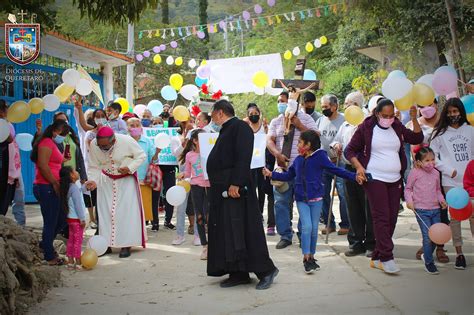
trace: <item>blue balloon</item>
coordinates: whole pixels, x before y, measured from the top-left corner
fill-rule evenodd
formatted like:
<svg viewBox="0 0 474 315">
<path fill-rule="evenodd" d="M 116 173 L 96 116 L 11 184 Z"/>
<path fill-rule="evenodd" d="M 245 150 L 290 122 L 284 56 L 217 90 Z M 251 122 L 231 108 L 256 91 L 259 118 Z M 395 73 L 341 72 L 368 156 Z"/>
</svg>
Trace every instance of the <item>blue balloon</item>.
<svg viewBox="0 0 474 315">
<path fill-rule="evenodd" d="M 177 98 L 177 93 L 175 89 L 169 85 L 165 85 L 161 90 L 161 95 L 165 100 L 169 101 L 176 100 Z"/>
<path fill-rule="evenodd" d="M 463 103 L 467 114 L 471 114 L 474 113 L 474 94 L 470 94 L 462 97 L 461 100 Z"/>
<path fill-rule="evenodd" d="M 153 116 L 159 116 L 163 111 L 163 104 L 158 100 L 153 100 L 149 102 L 147 106 L 147 109 L 150 110 Z"/>
<path fill-rule="evenodd" d="M 316 80 L 317 78 L 316 74 L 313 70 L 307 69 L 305 69 L 304 72 L 303 79 L 306 80 Z"/>
<path fill-rule="evenodd" d="M 467 205 L 470 200 L 467 191 L 462 188 L 458 187 L 456 187 L 452 189 L 446 194 L 446 201 L 450 207 L 454 208 L 455 209 L 462 209 L 467 206 Z"/>
<path fill-rule="evenodd" d="M 204 84 L 208 82 L 208 79 L 204 79 L 200 78 L 197 76 L 196 75 L 195 82 L 198 87 L 200 87 Z"/>
<path fill-rule="evenodd" d="M 387 78 L 387 79 L 394 78 L 406 78 L 406 74 L 403 71 L 399 70 L 395 70 L 391 72 L 390 72 Z"/>
<path fill-rule="evenodd" d="M 33 135 L 25 133 L 20 133 L 16 135 L 15 139 L 18 145 L 20 150 L 25 151 L 31 151 L 32 149 L 32 147 Z"/>
</svg>

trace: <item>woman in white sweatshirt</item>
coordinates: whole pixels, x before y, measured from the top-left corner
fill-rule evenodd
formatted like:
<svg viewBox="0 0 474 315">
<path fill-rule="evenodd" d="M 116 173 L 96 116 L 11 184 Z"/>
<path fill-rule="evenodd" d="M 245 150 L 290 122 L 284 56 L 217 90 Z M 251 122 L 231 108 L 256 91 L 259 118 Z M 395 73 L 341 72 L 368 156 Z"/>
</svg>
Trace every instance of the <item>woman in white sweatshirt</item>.
<svg viewBox="0 0 474 315">
<path fill-rule="evenodd" d="M 438 157 L 436 167 L 442 174 L 442 183 L 445 194 L 454 187 L 463 187 L 463 178 L 467 165 L 474 157 L 474 129 L 467 120 L 466 112 L 462 101 L 458 98 L 450 98 L 446 103 L 442 111 L 440 118 L 433 131 L 430 146 Z M 457 256 L 455 266 L 456 269 L 465 269 L 466 263 L 462 250 L 461 222 L 453 219 L 452 219 L 450 225 L 452 231 L 453 243 L 456 249 Z"/>
</svg>

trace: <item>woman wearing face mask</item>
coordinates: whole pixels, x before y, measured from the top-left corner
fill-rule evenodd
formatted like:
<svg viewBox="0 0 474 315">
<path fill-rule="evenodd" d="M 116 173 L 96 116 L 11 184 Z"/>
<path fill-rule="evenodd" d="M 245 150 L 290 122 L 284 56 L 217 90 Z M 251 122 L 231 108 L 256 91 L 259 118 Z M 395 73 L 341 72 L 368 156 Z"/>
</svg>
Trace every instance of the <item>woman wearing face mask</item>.
<svg viewBox="0 0 474 315">
<path fill-rule="evenodd" d="M 436 167 L 442 174 L 442 185 L 445 193 L 455 187 L 463 187 L 463 176 L 470 160 L 474 159 L 474 128 L 468 123 L 464 105 L 459 98 L 452 98 L 447 100 L 432 134 L 430 146 L 437 156 Z M 461 222 L 452 218 L 450 224 L 453 240 L 457 255 L 455 265 L 455 269 L 465 269 L 466 265 L 466 261 L 462 251 Z M 470 219 L 471 231 L 474 231 L 474 220 Z"/>
<path fill-rule="evenodd" d="M 60 191 L 59 178 L 60 180 L 59 172 L 62 166 L 64 160 L 64 156 L 58 148 L 57 144 L 62 144 L 65 138 L 61 135 L 68 127 L 65 121 L 61 120 L 57 120 L 47 127 L 43 134 L 34 142 L 31 154 L 31 160 L 35 163 L 36 169 L 33 191 L 36 198 L 39 202 L 43 219 L 43 226 L 42 239 L 40 246 L 44 252 L 44 259 L 51 265 L 62 265 L 64 262 L 58 258 L 53 246 L 53 242 L 58 232 L 63 229 L 61 217 L 62 211 L 59 197 Z"/>
<path fill-rule="evenodd" d="M 404 142 L 412 144 L 420 144 L 423 140 L 423 134 L 420 126 L 416 118 L 417 112 L 415 105 L 410 110 L 410 117 L 413 124 L 413 131 L 406 128 L 395 116 L 395 107 L 391 100 L 383 98 L 378 101 L 373 116 L 366 118 L 356 131 L 344 152 L 346 157 L 356 170 L 358 175 L 362 176 L 367 182 L 364 186 L 369 202 L 373 223 L 376 244 L 372 256 L 370 267 L 380 269 L 387 273 L 396 273 L 400 271 L 394 260 L 393 253 L 393 243 L 392 238 L 396 225 L 403 183 L 402 179 L 407 165 L 407 161 L 404 149 Z"/>
</svg>

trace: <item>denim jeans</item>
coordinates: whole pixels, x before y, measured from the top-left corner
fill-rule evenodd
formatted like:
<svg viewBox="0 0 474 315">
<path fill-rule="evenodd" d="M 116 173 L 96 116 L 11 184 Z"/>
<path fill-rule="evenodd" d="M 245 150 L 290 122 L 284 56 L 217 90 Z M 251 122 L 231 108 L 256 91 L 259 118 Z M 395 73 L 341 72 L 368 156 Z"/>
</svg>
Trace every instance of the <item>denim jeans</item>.
<svg viewBox="0 0 474 315">
<path fill-rule="evenodd" d="M 308 202 L 304 202 L 298 201 L 297 204 L 299 215 L 301 227 L 300 231 L 301 235 L 301 247 L 303 255 L 308 254 L 315 254 L 318 234 L 318 227 L 323 201 Z"/>
<path fill-rule="evenodd" d="M 294 182 L 288 182 L 289 188 L 286 192 L 282 193 L 278 192 L 278 190 L 274 187 L 275 211 L 275 219 L 276 223 L 277 231 L 281 238 L 292 242 L 293 233 L 290 213 L 291 213 L 293 208 L 292 205 L 294 189 Z"/>
<path fill-rule="evenodd" d="M 53 242 L 56 236 L 64 227 L 63 223 L 64 221 L 63 215 L 64 211 L 61 211 L 60 201 L 59 196 L 56 195 L 52 185 L 44 184 L 35 184 L 33 187 L 33 191 L 35 198 L 39 201 L 43 220 L 42 240 L 40 244 L 44 252 L 44 259 L 49 261 L 55 258 L 55 251 L 53 246 Z"/>
<path fill-rule="evenodd" d="M 425 264 L 429 264 L 434 262 L 433 257 L 433 253 L 437 245 L 430 240 L 428 232 L 431 225 L 441 222 L 440 215 L 440 209 L 430 210 L 419 209 L 415 209 L 416 213 L 417 213 L 416 218 L 420 227 L 422 233 L 423 243 L 423 251 Z M 420 221 L 423 220 L 423 222 Z"/>
<path fill-rule="evenodd" d="M 25 209 L 24 188 L 24 185 L 23 180 L 21 175 L 19 178 L 19 184 L 15 191 L 13 201 L 12 208 L 12 212 L 18 225 L 25 226 L 26 222 Z"/>
<path fill-rule="evenodd" d="M 181 205 L 177 206 L 176 217 L 176 232 L 178 236 L 183 236 L 184 238 L 185 232 L 185 225 L 186 211 L 187 209 L 190 205 L 191 197 L 190 199 L 190 194 L 189 191 L 186 195 L 186 199 L 185 200 Z M 194 235 L 198 235 L 197 227 L 194 223 Z M 196 218 L 195 218 L 194 222 L 195 223 L 196 223 Z"/>
<path fill-rule="evenodd" d="M 327 225 L 330 203 L 331 199 L 332 183 L 334 175 L 326 171 L 323 171 L 322 180 L 324 192 L 322 208 L 322 214 L 323 224 Z M 336 187 L 340 203 L 339 204 L 339 208 L 341 220 L 339 224 L 340 228 L 350 228 L 350 223 L 347 212 L 347 208 L 346 204 L 344 182 L 343 178 L 336 177 Z M 331 216 L 330 228 L 335 228 L 334 216 Z M 338 166 L 342 166 L 341 162 Z"/>
</svg>

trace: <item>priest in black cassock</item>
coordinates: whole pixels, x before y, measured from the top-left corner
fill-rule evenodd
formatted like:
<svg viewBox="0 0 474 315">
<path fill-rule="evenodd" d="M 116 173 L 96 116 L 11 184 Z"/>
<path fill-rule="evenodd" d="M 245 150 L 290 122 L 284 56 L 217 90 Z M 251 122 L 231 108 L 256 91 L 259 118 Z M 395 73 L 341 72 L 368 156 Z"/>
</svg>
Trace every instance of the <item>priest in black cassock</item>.
<svg viewBox="0 0 474 315">
<path fill-rule="evenodd" d="M 222 127 L 218 138 L 207 160 L 207 171 L 211 185 L 210 190 L 210 204 L 208 228 L 208 249 L 207 272 L 209 276 L 221 276 L 229 274 L 229 278 L 220 283 L 223 288 L 250 283 L 249 271 L 255 273 L 260 281 L 255 288 L 260 290 L 269 288 L 279 271 L 270 259 L 265 237 L 261 215 L 258 205 L 255 186 L 252 180 L 250 164 L 252 159 L 254 138 L 253 133 L 248 124 L 234 117 L 235 113 L 231 104 L 225 100 L 220 100 L 214 104 L 211 115 L 213 122 Z"/>
</svg>

